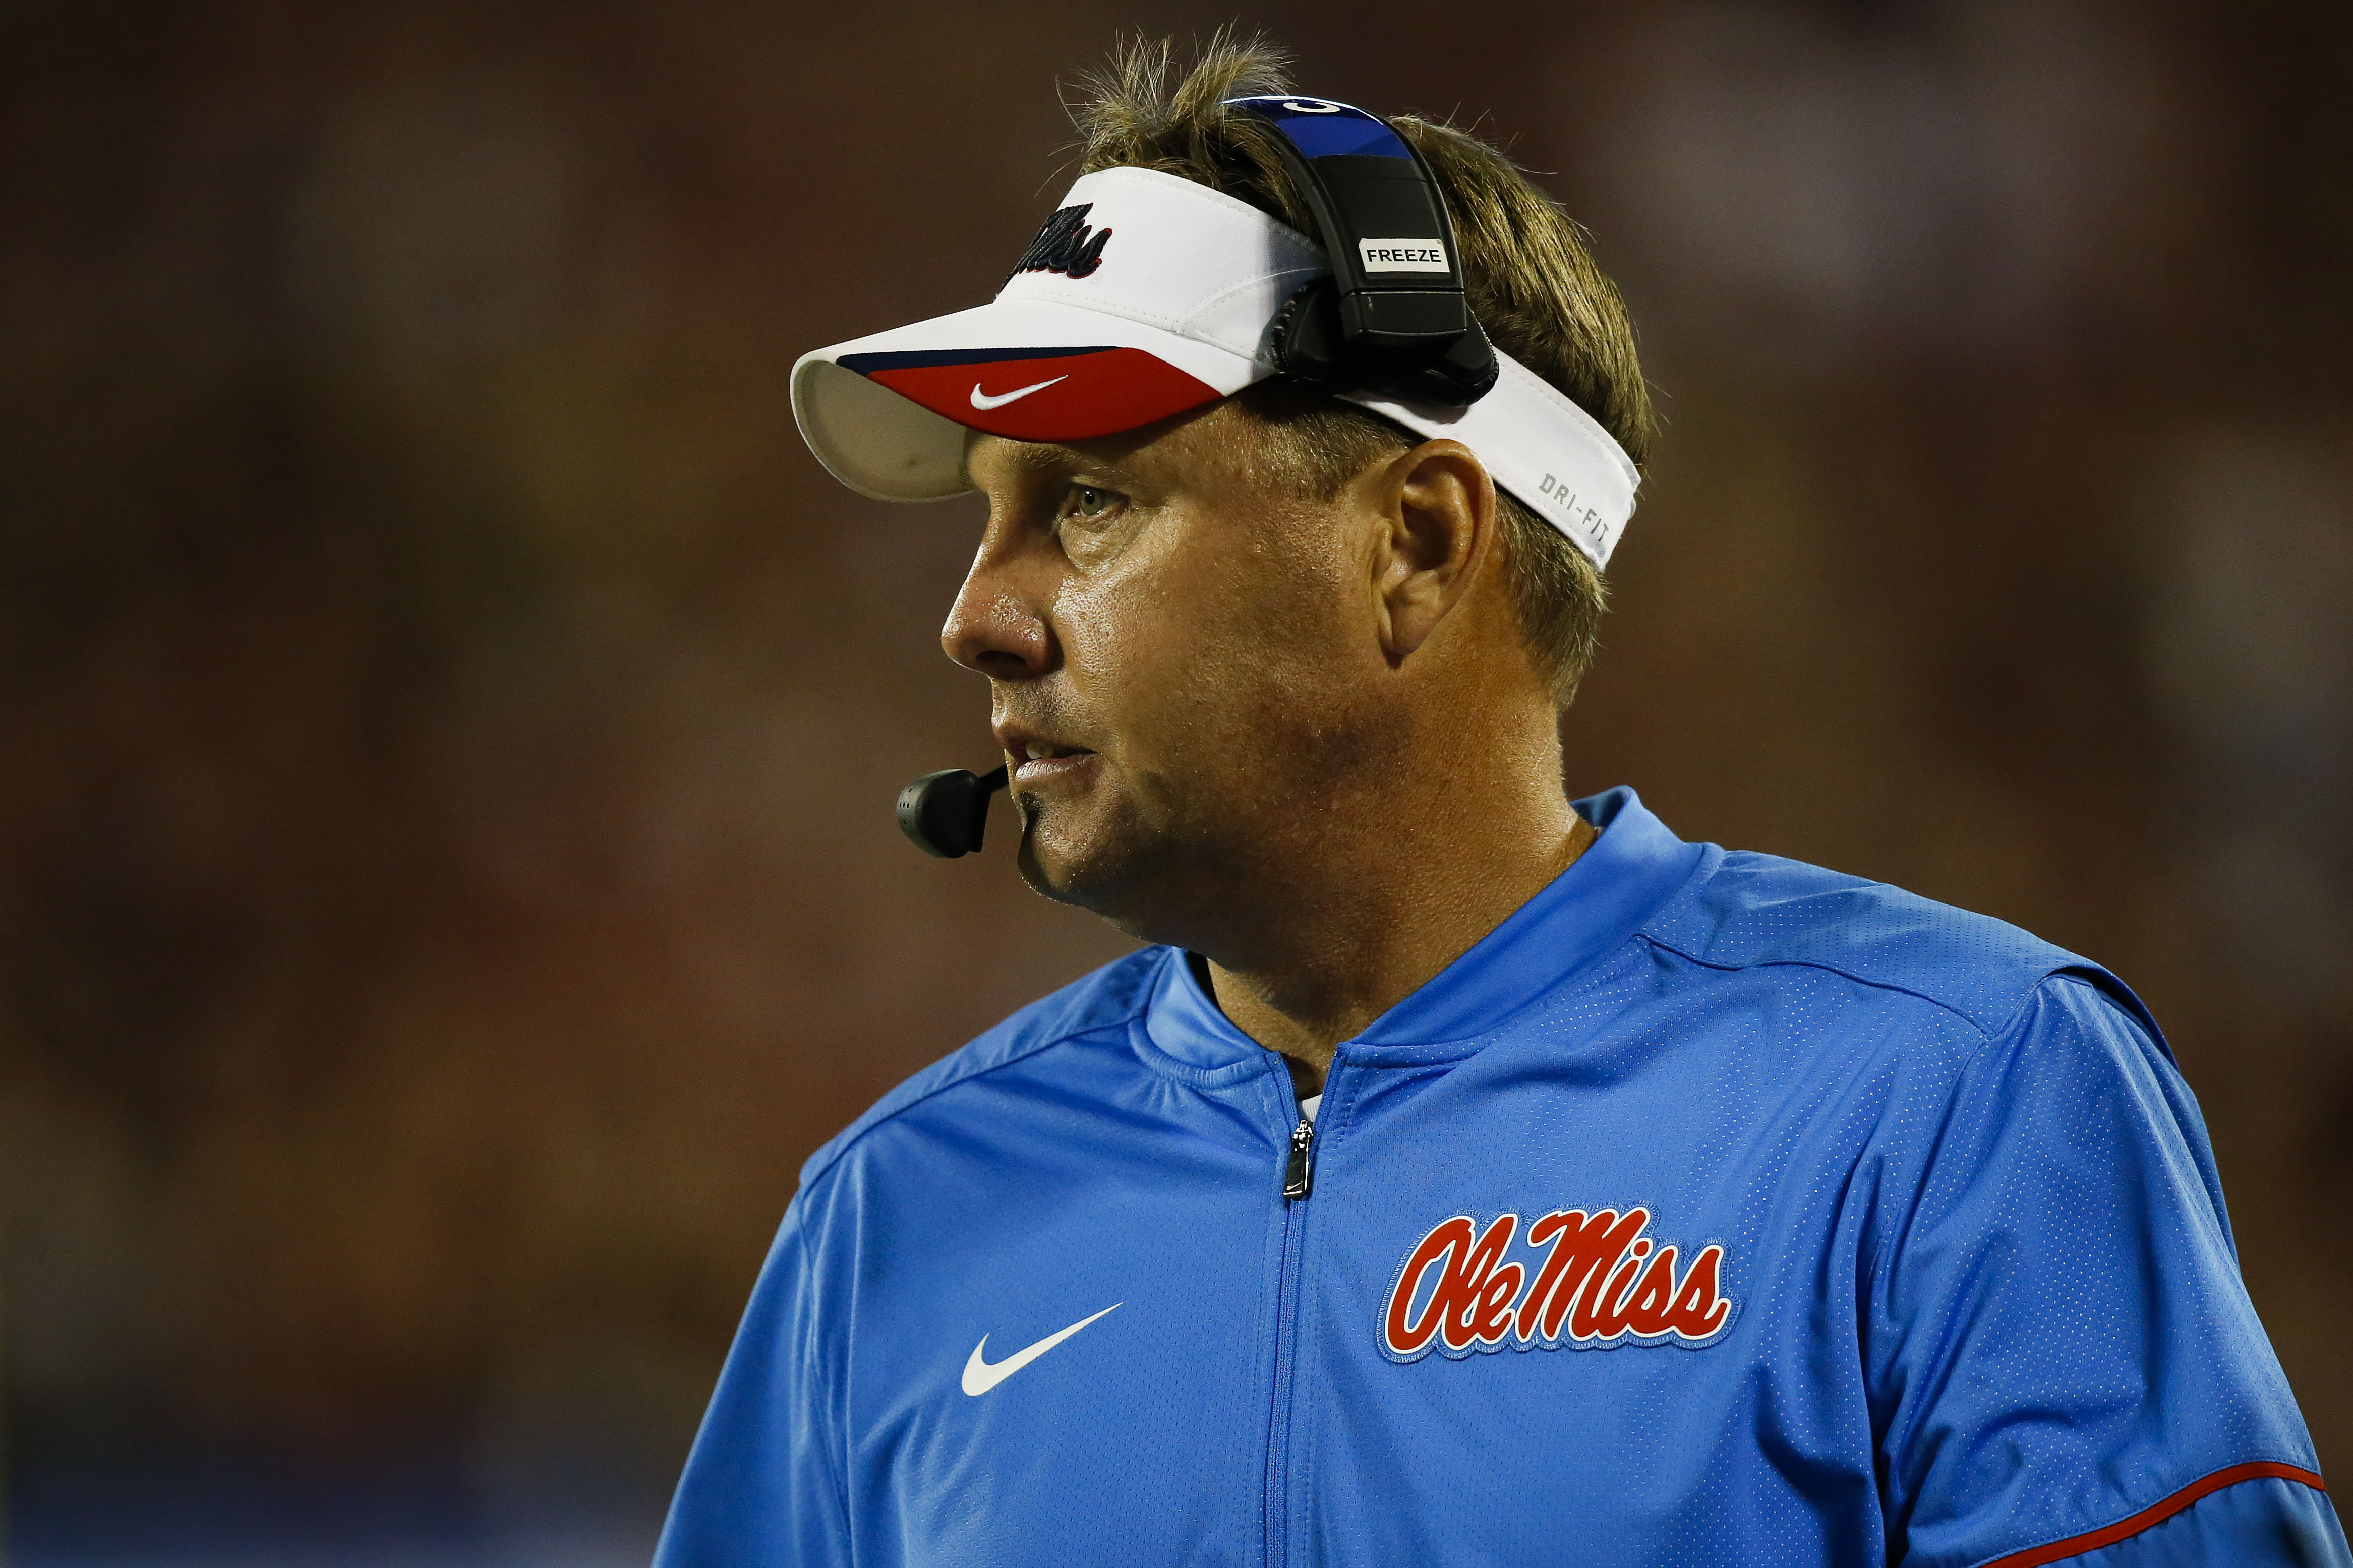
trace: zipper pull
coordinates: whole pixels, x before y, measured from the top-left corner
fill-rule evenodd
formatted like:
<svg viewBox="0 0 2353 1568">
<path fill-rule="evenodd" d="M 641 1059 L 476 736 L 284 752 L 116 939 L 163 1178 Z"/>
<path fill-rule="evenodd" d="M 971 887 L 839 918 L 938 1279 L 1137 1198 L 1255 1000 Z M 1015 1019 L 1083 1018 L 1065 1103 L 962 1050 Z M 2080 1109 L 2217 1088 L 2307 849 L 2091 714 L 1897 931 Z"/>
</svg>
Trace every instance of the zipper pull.
<svg viewBox="0 0 2353 1568">
<path fill-rule="evenodd" d="M 1314 1122 L 1303 1114 L 1291 1137 L 1282 1195 L 1286 1201 L 1301 1201 L 1309 1197 L 1312 1186 L 1312 1154 L 1314 1134 Z"/>
</svg>

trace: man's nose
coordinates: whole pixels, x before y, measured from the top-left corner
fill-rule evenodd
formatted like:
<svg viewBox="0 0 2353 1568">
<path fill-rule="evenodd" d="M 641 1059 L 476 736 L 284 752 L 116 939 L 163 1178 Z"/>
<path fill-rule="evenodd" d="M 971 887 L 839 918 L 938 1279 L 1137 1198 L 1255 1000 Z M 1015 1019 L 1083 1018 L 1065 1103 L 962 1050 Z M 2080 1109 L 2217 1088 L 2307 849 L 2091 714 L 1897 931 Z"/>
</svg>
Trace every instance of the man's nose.
<svg viewBox="0 0 2353 1568">
<path fill-rule="evenodd" d="M 984 544 L 956 596 L 942 631 L 942 647 L 958 665 L 998 679 L 1020 679 L 1043 674 L 1052 666 L 1055 642 L 1030 588 L 1020 581 L 1017 567 Z"/>
</svg>

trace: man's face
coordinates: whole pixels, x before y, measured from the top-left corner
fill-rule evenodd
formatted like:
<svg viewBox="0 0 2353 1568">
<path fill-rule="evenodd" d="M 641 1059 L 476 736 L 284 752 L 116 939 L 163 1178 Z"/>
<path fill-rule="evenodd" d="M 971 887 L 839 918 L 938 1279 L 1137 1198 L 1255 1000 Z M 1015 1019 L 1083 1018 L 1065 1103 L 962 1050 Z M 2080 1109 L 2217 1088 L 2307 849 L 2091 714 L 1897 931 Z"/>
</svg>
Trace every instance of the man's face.
<svg viewBox="0 0 2353 1568">
<path fill-rule="evenodd" d="M 1062 447 L 976 437 L 967 468 L 990 508 L 984 541 L 942 636 L 950 656 L 991 678 L 995 730 L 1013 771 L 1010 789 L 1022 822 L 1021 872 L 1040 893 L 1093 910 L 1141 938 L 1179 941 L 1260 874 L 1278 872 L 1308 842 L 1345 829 L 1345 800 L 1358 772 L 1395 754 L 1397 718 L 1381 700 L 1375 561 L 1378 517 L 1352 489 L 1327 503 L 1300 497 L 1266 459 L 1260 426 L 1230 403 L 1147 430 Z"/>
</svg>

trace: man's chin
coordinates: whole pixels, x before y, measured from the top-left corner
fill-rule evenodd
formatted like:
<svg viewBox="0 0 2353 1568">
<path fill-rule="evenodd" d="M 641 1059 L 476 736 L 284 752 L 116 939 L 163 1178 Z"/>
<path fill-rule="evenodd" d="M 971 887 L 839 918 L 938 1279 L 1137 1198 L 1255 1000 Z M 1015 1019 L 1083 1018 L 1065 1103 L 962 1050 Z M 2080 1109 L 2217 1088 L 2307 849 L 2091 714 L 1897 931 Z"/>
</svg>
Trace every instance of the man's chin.
<svg viewBox="0 0 2353 1568">
<path fill-rule="evenodd" d="M 1166 879 L 1154 874 L 1154 866 L 1168 859 L 1154 837 L 1132 821 L 1102 821 L 1095 813 L 1044 805 L 1033 797 L 1018 801 L 1022 836 L 1016 863 L 1025 882 L 1040 896 L 1093 912 L 1132 935 L 1153 941 L 1137 928 L 1151 923 L 1145 908 L 1157 902 L 1156 885 Z"/>
<path fill-rule="evenodd" d="M 1041 897 L 1100 911 L 1104 899 L 1128 879 L 1121 866 L 1130 858 L 1104 840 L 1108 836 L 1099 832 L 1074 833 L 1067 822 L 1044 823 L 1035 812 L 1025 812 L 1017 864 L 1024 881 Z"/>
<path fill-rule="evenodd" d="M 1217 816 L 1184 811 L 1171 799 L 1158 798 L 1149 805 L 1126 793 L 1093 792 L 1076 801 L 1022 792 L 1014 796 L 1022 835 L 1016 862 L 1026 883 L 1042 897 L 1086 910 L 1138 941 L 1186 945 L 1219 923 L 1220 911 L 1230 909 L 1235 897 L 1236 847 L 1205 829 Z"/>
</svg>

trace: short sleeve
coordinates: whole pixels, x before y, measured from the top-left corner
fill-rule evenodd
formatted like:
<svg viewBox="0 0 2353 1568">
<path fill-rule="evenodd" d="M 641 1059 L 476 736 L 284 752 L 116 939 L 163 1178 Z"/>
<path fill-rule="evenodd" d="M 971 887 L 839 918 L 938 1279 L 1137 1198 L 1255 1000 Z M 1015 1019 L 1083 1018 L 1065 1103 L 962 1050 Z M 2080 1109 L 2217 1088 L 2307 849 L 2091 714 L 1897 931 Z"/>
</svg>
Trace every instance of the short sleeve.
<svg viewBox="0 0 2353 1568">
<path fill-rule="evenodd" d="M 851 1559 L 849 1535 L 819 1341 L 820 1303 L 804 1233 L 806 1205 L 795 1202 L 761 1275 L 690 1455 L 657 1551 L 654 1568 L 752 1568 L 791 1563 L 798 1568 L 845 1568 Z"/>
<path fill-rule="evenodd" d="M 2197 1562 L 2346 1564 L 2346 1549 L 2299 1412 L 2242 1284 L 2204 1128 L 2193 1099 L 2160 1045 L 2121 1006 L 2085 978 L 2047 979 L 2001 1034 L 1987 1041 L 1965 1068 L 1918 1174 L 1881 1220 L 1863 1308 L 1865 1363 L 1880 1448 L 1890 1560 L 1932 1568 L 2094 1562 L 2109 1568 Z M 2200 1531 L 2234 1544 L 2204 1556 Z"/>
</svg>

